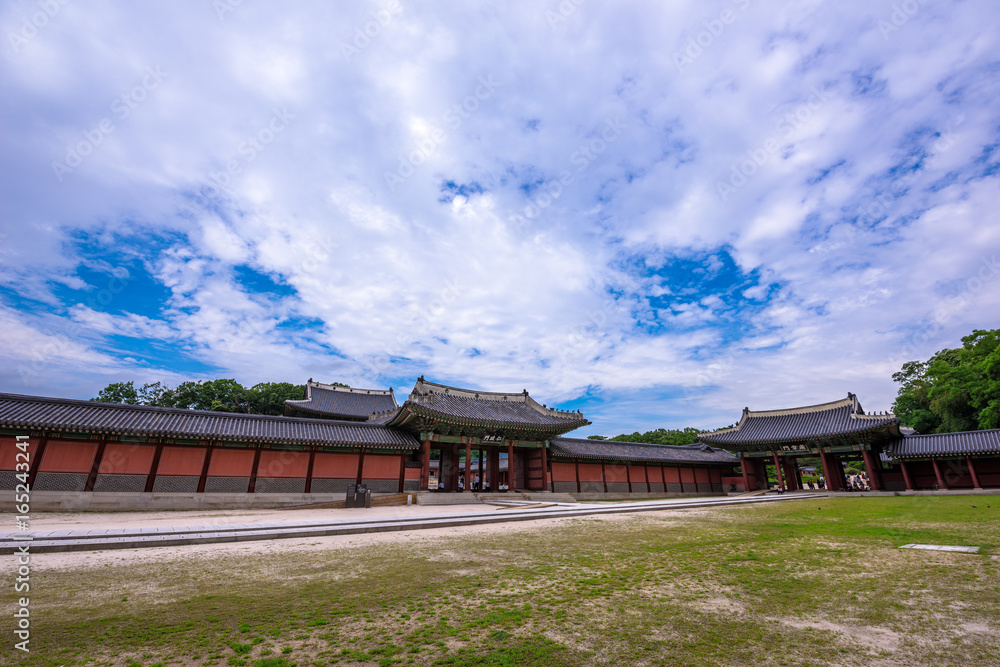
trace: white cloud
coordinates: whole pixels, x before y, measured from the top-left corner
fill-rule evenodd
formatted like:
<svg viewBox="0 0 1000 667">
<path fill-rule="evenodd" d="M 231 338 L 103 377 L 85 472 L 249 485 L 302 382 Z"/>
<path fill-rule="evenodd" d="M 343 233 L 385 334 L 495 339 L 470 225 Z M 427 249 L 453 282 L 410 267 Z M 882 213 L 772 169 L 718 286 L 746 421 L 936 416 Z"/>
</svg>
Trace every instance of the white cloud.
<svg viewBox="0 0 1000 667">
<path fill-rule="evenodd" d="M 985 0 L 922 9 L 886 39 L 876 26 L 893 4 L 842 2 L 584 4 L 565 22 L 550 26 L 543 5 L 407 5 L 350 60 L 341 52 L 374 7 L 315 5 L 281 9 L 244 3 L 220 20 L 208 6 L 184 9 L 108 4 L 66 8 L 20 52 L 3 52 L 0 69 L 13 101 L 0 131 L 4 175 L 0 276 L 7 324 L 26 345 L 41 313 L 75 325 L 72 356 L 148 375 L 139 349 L 117 350 L 112 337 L 157 338 L 185 358 L 247 381 L 317 377 L 369 384 L 408 382 L 417 374 L 488 388 L 528 389 L 542 400 L 565 402 L 589 391 L 624 407 L 601 409 L 602 428 L 653 426 L 732 422 L 741 406 L 773 407 L 858 393 L 873 409 L 889 407 L 893 366 L 952 344 L 975 327 L 996 327 L 996 289 L 972 287 L 977 269 L 998 248 L 994 154 L 997 38 L 988 28 L 997 8 Z M 123 262 L 116 252 L 146 268 L 163 294 L 138 281 L 114 312 L 76 305 L 93 287 L 80 267 Z M 104 117 L 115 130 L 60 182 L 51 168 Z M 674 256 L 703 261 L 696 294 L 677 289 L 692 276 L 646 276 L 634 261 L 662 270 Z M 112 102 L 142 83 L 146 67 L 161 67 L 166 77 L 123 119 Z M 682 69 L 675 57 L 728 7 L 736 16 Z M 86 393 L 105 380 L 72 363 L 59 369 Z M 235 267 L 257 271 L 279 287 L 246 287 Z M 760 300 L 774 284 L 782 294 L 760 313 L 733 299 Z M 403 160 L 412 167 L 393 190 L 385 182 Z M 24 5 L 12 4 L 0 16 L 5 25 L 16 25 Z M 721 253 L 730 253 L 742 275 L 727 277 Z"/>
</svg>

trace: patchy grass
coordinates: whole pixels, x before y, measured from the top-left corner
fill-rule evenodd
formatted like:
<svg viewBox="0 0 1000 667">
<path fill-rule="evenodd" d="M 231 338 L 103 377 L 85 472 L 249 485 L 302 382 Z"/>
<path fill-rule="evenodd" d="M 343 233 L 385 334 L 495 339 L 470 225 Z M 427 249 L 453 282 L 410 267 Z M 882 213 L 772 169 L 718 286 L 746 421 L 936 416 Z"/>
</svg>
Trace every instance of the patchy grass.
<svg viewBox="0 0 1000 667">
<path fill-rule="evenodd" d="M 0 648 L 0 664 L 51 665 L 305 667 L 309 665 L 410 665 L 492 666 L 773 664 L 778 665 L 873 664 L 995 664 L 1000 650 L 1000 497 L 960 497 L 832 498 L 766 505 L 704 509 L 609 519 L 575 519 L 541 529 L 522 524 L 493 535 L 455 536 L 431 544 L 409 540 L 352 550 L 306 551 L 150 562 L 142 567 L 115 565 L 45 572 L 43 556 L 32 575 L 32 653 L 14 651 L 9 637 Z M 896 549 L 905 542 L 980 545 L 983 551 L 974 555 Z M 0 598 L 12 610 L 15 597 L 8 586 Z"/>
</svg>

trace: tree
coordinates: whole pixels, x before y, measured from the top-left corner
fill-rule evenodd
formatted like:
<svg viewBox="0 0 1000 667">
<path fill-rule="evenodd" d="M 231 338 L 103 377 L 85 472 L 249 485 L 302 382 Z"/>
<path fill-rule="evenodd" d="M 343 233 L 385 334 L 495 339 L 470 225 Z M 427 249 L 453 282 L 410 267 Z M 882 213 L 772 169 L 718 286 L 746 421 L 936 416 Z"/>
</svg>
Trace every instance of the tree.
<svg viewBox="0 0 1000 667">
<path fill-rule="evenodd" d="M 894 381 L 901 384 L 893 410 L 903 423 L 923 433 L 940 433 L 1000 427 L 1000 329 L 994 330 L 977 330 L 962 339 L 963 347 L 941 350 L 925 362 L 911 361 L 904 363 L 900 371 L 892 376 Z"/>
<path fill-rule="evenodd" d="M 285 382 L 279 383 L 266 382 L 256 384 L 247 390 L 247 409 L 250 414 L 282 415 L 284 411 L 284 400 L 303 400 L 305 396 L 305 385 L 295 385 Z"/>
<path fill-rule="evenodd" d="M 146 383 L 137 392 L 132 381 L 124 383 L 113 383 L 102 389 L 95 401 L 190 409 L 273 415 L 283 415 L 285 400 L 302 400 L 305 396 L 305 386 L 288 383 L 259 383 L 248 389 L 233 379 L 218 379 L 207 381 L 185 381 L 173 389 L 160 382 Z"/>
<path fill-rule="evenodd" d="M 97 397 L 90 399 L 91 401 L 137 405 L 141 403 L 139 394 L 136 390 L 132 381 L 125 382 L 111 383 L 101 390 Z"/>
<path fill-rule="evenodd" d="M 673 445 L 675 446 L 693 444 L 700 430 L 691 426 L 684 429 L 665 429 L 661 428 L 643 433 L 635 432 L 631 434 L 622 434 L 609 438 L 602 436 L 588 436 L 589 439 L 609 440 L 614 441 Z"/>
</svg>

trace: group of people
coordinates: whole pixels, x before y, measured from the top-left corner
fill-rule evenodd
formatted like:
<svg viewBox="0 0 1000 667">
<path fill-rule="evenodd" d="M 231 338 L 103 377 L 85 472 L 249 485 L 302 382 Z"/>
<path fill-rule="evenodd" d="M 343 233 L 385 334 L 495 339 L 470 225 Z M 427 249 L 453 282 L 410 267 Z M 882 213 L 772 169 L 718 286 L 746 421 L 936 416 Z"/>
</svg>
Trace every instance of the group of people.
<svg viewBox="0 0 1000 667">
<path fill-rule="evenodd" d="M 868 475 L 864 472 L 859 474 L 847 476 L 847 483 L 845 491 L 871 491 Z"/>
</svg>

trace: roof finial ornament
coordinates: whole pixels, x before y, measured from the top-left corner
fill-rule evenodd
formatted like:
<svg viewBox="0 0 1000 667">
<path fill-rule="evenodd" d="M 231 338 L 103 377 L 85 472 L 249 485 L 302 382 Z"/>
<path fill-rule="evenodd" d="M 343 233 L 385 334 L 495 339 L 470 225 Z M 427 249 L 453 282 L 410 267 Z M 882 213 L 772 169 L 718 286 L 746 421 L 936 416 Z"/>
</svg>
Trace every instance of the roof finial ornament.
<svg viewBox="0 0 1000 667">
<path fill-rule="evenodd" d="M 424 376 L 422 375 L 418 377 L 418 382 L 424 382 Z"/>
</svg>

